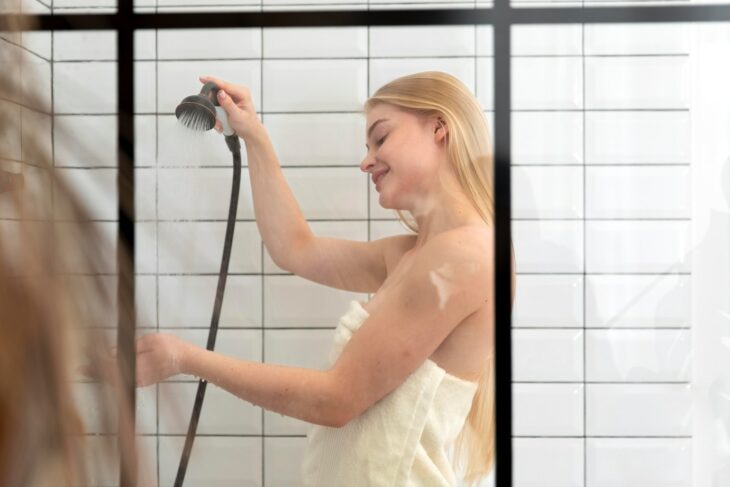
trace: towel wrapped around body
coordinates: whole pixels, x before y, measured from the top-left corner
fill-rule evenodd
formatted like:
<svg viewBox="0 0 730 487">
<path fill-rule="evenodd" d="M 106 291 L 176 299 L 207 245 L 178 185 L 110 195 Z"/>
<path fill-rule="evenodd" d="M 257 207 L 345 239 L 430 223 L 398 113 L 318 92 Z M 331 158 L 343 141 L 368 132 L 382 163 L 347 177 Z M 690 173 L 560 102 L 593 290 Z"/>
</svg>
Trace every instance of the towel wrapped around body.
<svg viewBox="0 0 730 487">
<path fill-rule="evenodd" d="M 448 451 L 464 424 L 478 386 L 477 382 L 468 381 L 450 374 L 430 359 L 428 359 L 398 387 L 340 429 L 311 424 L 307 434 L 307 444 L 301 469 L 303 485 L 315 487 L 457 487 L 458 479 L 449 460 Z M 329 366 L 334 364 L 348 341 L 369 315 L 358 301 L 352 300 L 347 312 L 338 321 L 329 355 Z"/>
</svg>

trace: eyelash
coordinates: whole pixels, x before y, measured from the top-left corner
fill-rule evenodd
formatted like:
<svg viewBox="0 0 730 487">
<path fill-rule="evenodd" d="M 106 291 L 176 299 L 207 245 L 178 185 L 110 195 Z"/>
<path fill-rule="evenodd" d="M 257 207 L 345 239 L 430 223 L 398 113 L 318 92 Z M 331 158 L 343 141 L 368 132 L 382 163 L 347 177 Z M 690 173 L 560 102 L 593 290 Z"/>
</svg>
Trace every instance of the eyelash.
<svg viewBox="0 0 730 487">
<path fill-rule="evenodd" d="M 383 142 L 387 136 L 383 136 L 377 143 L 378 145 L 382 145 Z"/>
</svg>

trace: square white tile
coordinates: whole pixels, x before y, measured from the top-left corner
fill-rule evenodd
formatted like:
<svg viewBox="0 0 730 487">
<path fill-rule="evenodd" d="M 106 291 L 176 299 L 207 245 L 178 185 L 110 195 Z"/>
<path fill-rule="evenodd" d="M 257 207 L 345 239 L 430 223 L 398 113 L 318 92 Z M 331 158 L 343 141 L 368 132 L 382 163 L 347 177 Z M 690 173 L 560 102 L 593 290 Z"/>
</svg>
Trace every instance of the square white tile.
<svg viewBox="0 0 730 487">
<path fill-rule="evenodd" d="M 584 176 L 584 169 L 580 167 L 560 166 L 556 167 L 538 166 L 514 167 L 512 171 L 512 218 L 517 219 L 525 218 L 538 219 L 578 219 L 583 218 L 584 212 L 583 206 L 584 190 L 583 180 Z"/>
<path fill-rule="evenodd" d="M 686 164 L 690 163 L 690 113 L 686 109 L 677 111 L 585 111 L 585 151 L 585 164 Z"/>
<path fill-rule="evenodd" d="M 512 165 L 533 164 L 577 165 L 583 163 L 583 116 L 581 112 L 540 111 L 512 112 Z M 493 123 L 490 127 L 494 133 Z"/>
<path fill-rule="evenodd" d="M 586 108 L 591 109 L 689 109 L 689 57 L 585 57 Z"/>
<path fill-rule="evenodd" d="M 691 381 L 693 361 L 690 330 L 643 330 L 615 329 L 613 330 L 587 330 L 586 335 L 586 380 L 593 381 L 641 382 Z"/>
<path fill-rule="evenodd" d="M 695 412 L 693 406 L 693 392 L 690 384 L 588 384 L 586 391 L 586 433 L 591 436 L 693 436 L 693 419 Z"/>
<path fill-rule="evenodd" d="M 588 485 L 595 487 L 612 487 L 618 485 L 629 487 L 664 487 L 669 485 L 682 486 L 692 486 L 692 454 L 691 439 L 671 438 L 589 438 L 586 443 L 586 472 Z"/>
<path fill-rule="evenodd" d="M 602 221 L 586 221 L 586 271 L 593 273 L 655 273 L 690 272 L 692 252 L 690 245 L 691 222 L 687 220 L 644 220 Z"/>
<path fill-rule="evenodd" d="M 616 166 L 608 167 L 596 167 L 586 167 L 586 186 L 585 190 L 587 218 L 680 218 L 690 219 L 691 215 L 691 204 L 690 191 L 691 171 L 690 166 L 665 166 L 653 167 L 649 166 L 627 167 Z"/>
<path fill-rule="evenodd" d="M 514 438 L 512 442 L 513 446 L 513 480 L 515 487 L 584 487 L 584 440 L 580 438 Z"/>
<path fill-rule="evenodd" d="M 513 436 L 583 436 L 583 403 L 584 385 L 579 383 L 571 384 L 561 384 L 517 383 L 512 385 L 513 395 Z"/>
<path fill-rule="evenodd" d="M 586 327 L 690 327 L 690 301 L 691 297 L 690 276 L 671 274 L 641 275 L 587 275 L 586 286 Z"/>
<path fill-rule="evenodd" d="M 272 27 L 263 29 L 263 54 L 265 59 L 282 58 L 349 58 L 366 57 L 368 53 L 368 27 L 354 26 L 352 27 Z"/>
<path fill-rule="evenodd" d="M 443 26 L 371 26 L 370 31 L 370 58 L 387 57 L 416 57 L 439 56 L 475 56 L 475 26 L 465 25 L 447 25 Z"/>
<path fill-rule="evenodd" d="M 583 324 L 583 276 L 579 274 L 565 275 L 547 275 L 517 275 L 512 318 L 513 327 L 568 327 L 581 328 Z M 519 263 L 521 255 L 516 251 L 516 258 Z"/>
<path fill-rule="evenodd" d="M 512 339 L 514 344 L 512 381 L 569 381 L 578 382 L 583 380 L 583 332 L 579 330 L 549 329 L 536 330 L 532 329 L 526 330 L 514 329 L 512 333 Z"/>
<path fill-rule="evenodd" d="M 367 95 L 367 61 L 363 59 L 325 60 L 312 59 L 314 60 L 263 60 L 263 75 L 266 88 L 263 93 L 263 110 L 275 112 L 338 111 L 360 111 Z"/>
<path fill-rule="evenodd" d="M 552 272 L 567 273 L 578 273 L 583 272 L 583 255 L 584 251 L 583 236 L 583 221 L 573 220 L 558 220 L 524 221 L 514 220 L 512 224 L 512 235 L 515 251 L 517 272 L 532 272 L 547 273 Z"/>
</svg>

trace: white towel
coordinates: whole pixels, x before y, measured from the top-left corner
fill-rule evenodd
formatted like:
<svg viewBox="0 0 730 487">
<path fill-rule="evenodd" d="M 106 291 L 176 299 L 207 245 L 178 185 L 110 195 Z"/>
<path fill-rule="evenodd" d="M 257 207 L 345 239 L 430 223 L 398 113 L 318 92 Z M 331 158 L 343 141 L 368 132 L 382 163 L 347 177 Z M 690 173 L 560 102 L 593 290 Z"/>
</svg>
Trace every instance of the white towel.
<svg viewBox="0 0 730 487">
<path fill-rule="evenodd" d="M 432 360 L 428 359 L 398 387 L 373 405 L 361 415 L 339 429 L 312 424 L 307 433 L 307 445 L 301 469 L 303 483 L 307 486 L 326 487 L 390 486 L 397 487 L 409 486 L 418 487 L 457 486 L 458 479 L 449 461 L 447 451 L 463 426 L 478 384 L 449 374 Z M 369 315 L 358 301 L 352 300 L 348 312 L 340 318 L 329 355 L 329 364 L 333 365 L 348 341 Z"/>
</svg>

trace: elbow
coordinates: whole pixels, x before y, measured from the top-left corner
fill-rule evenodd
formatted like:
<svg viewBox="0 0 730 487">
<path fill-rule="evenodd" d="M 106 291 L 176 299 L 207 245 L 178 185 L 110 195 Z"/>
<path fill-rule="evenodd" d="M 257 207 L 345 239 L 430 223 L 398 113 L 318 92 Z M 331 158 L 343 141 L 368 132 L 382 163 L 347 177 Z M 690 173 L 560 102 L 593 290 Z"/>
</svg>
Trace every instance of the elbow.
<svg viewBox="0 0 730 487">
<path fill-rule="evenodd" d="M 328 374 L 329 378 L 329 392 L 328 397 L 330 398 L 327 402 L 327 407 L 323 408 L 327 413 L 325 420 L 323 424 L 329 427 L 335 428 L 339 428 L 348 424 L 355 415 L 353 414 L 354 408 L 348 394 L 343 389 L 336 379 L 333 378 L 332 374 Z"/>
<path fill-rule="evenodd" d="M 285 272 L 290 273 L 292 272 L 287 262 L 285 262 L 280 258 L 275 258 L 270 254 L 275 265 Z"/>
<path fill-rule="evenodd" d="M 278 267 L 287 272 L 297 274 L 297 264 L 299 264 L 303 258 L 306 259 L 306 254 L 304 251 L 308 243 L 311 232 L 303 235 L 305 236 L 295 237 L 293 240 L 288 246 L 280 248 L 276 253 L 269 252 L 272 259 Z"/>
<path fill-rule="evenodd" d="M 340 428 L 348 424 L 352 417 L 349 407 L 341 397 L 335 397 L 330 403 L 327 416 L 324 422 L 326 426 L 333 428 Z"/>
</svg>

